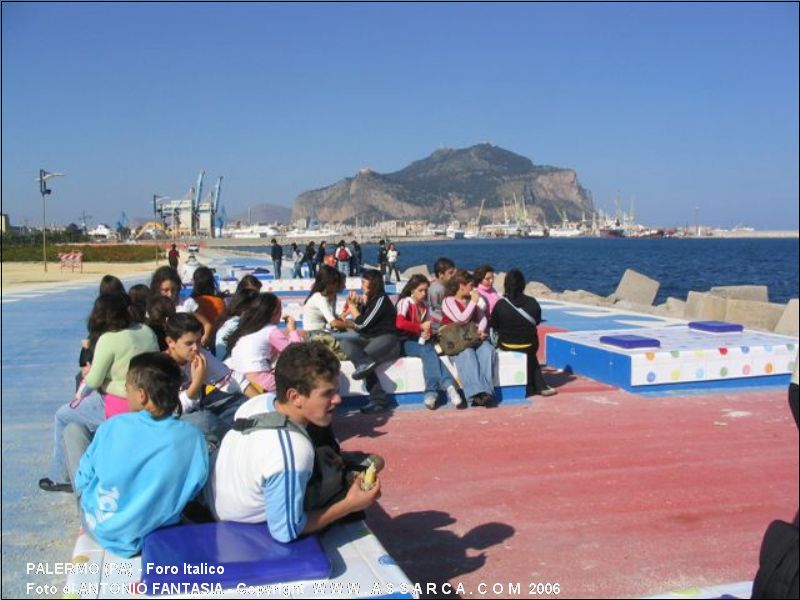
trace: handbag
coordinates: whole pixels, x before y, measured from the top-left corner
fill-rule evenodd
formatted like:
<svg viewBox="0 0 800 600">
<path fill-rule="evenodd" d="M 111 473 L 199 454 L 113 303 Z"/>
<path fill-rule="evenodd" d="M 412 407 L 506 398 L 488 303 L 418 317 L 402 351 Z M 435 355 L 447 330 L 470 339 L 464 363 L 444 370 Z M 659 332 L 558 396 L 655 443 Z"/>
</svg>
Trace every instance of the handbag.
<svg viewBox="0 0 800 600">
<path fill-rule="evenodd" d="M 453 356 L 461 353 L 466 349 L 479 346 L 482 342 L 481 336 L 475 323 L 471 321 L 464 324 L 451 323 L 441 326 L 438 332 L 439 345 L 441 349 L 441 353 L 448 356 Z"/>
<path fill-rule="evenodd" d="M 334 336 L 327 332 L 318 332 L 309 336 L 309 341 L 314 341 L 322 343 L 329 348 L 340 361 L 348 361 L 350 359 L 344 351 L 340 343 Z"/>
</svg>

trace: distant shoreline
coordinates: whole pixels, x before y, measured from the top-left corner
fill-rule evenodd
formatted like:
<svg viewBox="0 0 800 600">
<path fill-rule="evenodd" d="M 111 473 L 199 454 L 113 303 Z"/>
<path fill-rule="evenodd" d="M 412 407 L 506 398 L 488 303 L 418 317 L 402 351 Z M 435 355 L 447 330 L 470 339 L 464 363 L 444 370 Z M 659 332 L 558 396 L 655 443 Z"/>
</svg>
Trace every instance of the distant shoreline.
<svg viewBox="0 0 800 600">
<path fill-rule="evenodd" d="M 763 230 L 765 231 L 728 231 L 706 236 L 675 237 L 670 239 L 702 240 L 713 239 L 800 239 L 800 231 Z M 484 241 L 480 239 L 455 240 L 446 236 L 421 236 L 393 237 L 386 234 L 361 236 L 348 233 L 335 236 L 324 240 L 329 243 L 336 243 L 341 239 L 345 239 L 348 243 L 355 238 L 361 243 L 376 243 L 382 239 L 390 239 L 397 243 L 431 242 L 474 241 Z M 273 236 L 265 238 L 252 238 L 248 239 L 232 238 L 218 238 L 201 240 L 208 247 L 222 248 L 227 247 L 258 246 L 269 246 Z M 311 241 L 319 243 L 323 237 L 275 235 L 275 239 L 282 245 L 288 245 L 293 242 L 303 245 Z M 490 240 L 517 239 L 528 239 L 533 243 L 540 240 L 532 238 L 484 238 Z M 576 237 L 574 238 L 551 238 L 562 240 L 604 239 L 589 237 Z M 635 238 L 620 238 L 624 239 L 637 239 Z"/>
</svg>

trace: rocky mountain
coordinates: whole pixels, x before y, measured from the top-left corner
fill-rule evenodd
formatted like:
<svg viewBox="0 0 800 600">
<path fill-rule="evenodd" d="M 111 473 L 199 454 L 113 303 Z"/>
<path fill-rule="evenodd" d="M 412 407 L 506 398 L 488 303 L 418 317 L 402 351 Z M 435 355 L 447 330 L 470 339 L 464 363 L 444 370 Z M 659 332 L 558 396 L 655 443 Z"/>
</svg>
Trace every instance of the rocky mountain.
<svg viewBox="0 0 800 600">
<path fill-rule="evenodd" d="M 366 168 L 327 187 L 302 193 L 295 199 L 292 216 L 293 220 L 307 217 L 312 206 L 321 222 L 341 221 L 351 223 L 358 219 L 362 224 L 373 220 L 396 219 L 405 220 L 426 219 L 433 223 L 447 223 L 454 219 L 464 222 L 474 221 L 483 200 L 484 204 L 482 223 L 503 222 L 506 214 L 511 221 L 524 210 L 533 222 L 561 223 L 560 210 L 572 220 L 579 220 L 584 213 L 588 218 L 593 210 L 591 193 L 581 186 L 574 170 L 533 164 L 530 159 L 488 143 L 483 143 L 464 149 L 442 149 L 393 173 L 381 174 Z"/>
</svg>

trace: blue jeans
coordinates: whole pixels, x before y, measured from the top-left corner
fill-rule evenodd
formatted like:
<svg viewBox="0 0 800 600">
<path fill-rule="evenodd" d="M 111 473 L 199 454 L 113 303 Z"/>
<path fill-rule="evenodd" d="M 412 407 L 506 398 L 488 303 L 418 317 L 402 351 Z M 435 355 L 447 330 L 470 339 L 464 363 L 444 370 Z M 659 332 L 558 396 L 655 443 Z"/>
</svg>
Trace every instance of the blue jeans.
<svg viewBox="0 0 800 600">
<path fill-rule="evenodd" d="M 426 393 L 435 393 L 439 390 L 445 391 L 449 386 L 453 386 L 455 382 L 451 374 L 443 364 L 430 343 L 421 344 L 416 340 L 407 340 L 403 342 L 403 349 L 405 356 L 421 358 L 422 362 Z"/>
<path fill-rule="evenodd" d="M 75 487 L 75 477 L 82 457 L 88 448 L 93 438 L 95 432 L 90 430 L 85 424 L 78 422 L 71 422 L 66 424 L 63 435 L 65 451 L 65 458 L 69 474 L 69 480 Z M 74 489 L 76 498 L 80 497 L 78 491 Z"/>
<path fill-rule="evenodd" d="M 456 366 L 463 390 L 468 399 L 480 393 L 486 393 L 494 396 L 493 373 L 494 369 L 495 349 L 488 341 L 484 341 L 478 348 L 468 348 L 459 354 L 452 357 Z"/>
<path fill-rule="evenodd" d="M 76 408 L 71 408 L 69 404 L 62 405 L 56 412 L 54 416 L 54 427 L 53 454 L 49 473 L 49 477 L 53 482 L 60 483 L 68 482 L 70 473 L 68 472 L 63 433 L 66 426 L 70 423 L 76 423 L 84 426 L 92 434 L 105 419 L 105 414 L 103 400 L 99 393 L 94 393 L 82 401 Z"/>
</svg>

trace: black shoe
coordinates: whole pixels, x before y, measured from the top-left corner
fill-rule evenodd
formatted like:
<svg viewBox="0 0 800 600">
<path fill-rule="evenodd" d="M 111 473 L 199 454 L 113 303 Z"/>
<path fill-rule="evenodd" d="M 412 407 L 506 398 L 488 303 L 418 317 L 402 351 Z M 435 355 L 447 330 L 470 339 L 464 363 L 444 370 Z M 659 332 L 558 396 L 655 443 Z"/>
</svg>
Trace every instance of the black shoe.
<svg viewBox="0 0 800 600">
<path fill-rule="evenodd" d="M 478 406 L 488 408 L 492 408 L 496 406 L 497 402 L 495 398 L 491 394 L 485 393 L 480 393 L 472 398 L 472 406 Z"/>
<path fill-rule="evenodd" d="M 387 404 L 370 402 L 360 408 L 360 412 L 367 415 L 376 414 L 388 411 L 392 408 Z"/>
<path fill-rule="evenodd" d="M 363 364 L 358 366 L 353 373 L 351 377 L 355 380 L 360 380 L 365 378 L 369 375 L 376 369 L 377 363 L 373 361 Z"/>
<path fill-rule="evenodd" d="M 471 406 L 476 407 L 481 407 L 485 406 L 485 394 L 481 394 L 474 395 L 471 399 Z"/>
<path fill-rule="evenodd" d="M 41 490 L 52 492 L 64 492 L 73 493 L 73 486 L 69 483 L 54 483 L 51 479 L 47 478 L 42 478 L 37 482 Z"/>
</svg>

